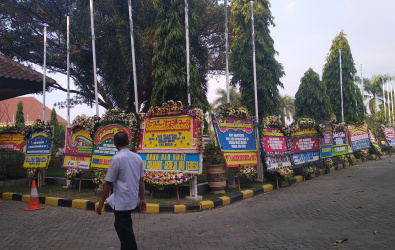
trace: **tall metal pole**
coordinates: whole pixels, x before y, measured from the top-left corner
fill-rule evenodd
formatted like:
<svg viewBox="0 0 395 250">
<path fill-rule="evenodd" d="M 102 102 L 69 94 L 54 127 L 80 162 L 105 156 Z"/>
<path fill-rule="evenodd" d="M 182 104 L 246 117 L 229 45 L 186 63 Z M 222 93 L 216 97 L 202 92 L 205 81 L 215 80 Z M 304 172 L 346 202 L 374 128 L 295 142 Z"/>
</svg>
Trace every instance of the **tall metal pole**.
<svg viewBox="0 0 395 250">
<path fill-rule="evenodd" d="M 190 86 L 190 62 L 189 41 L 189 21 L 188 14 L 189 10 L 188 5 L 188 0 L 185 0 L 185 26 L 186 46 L 186 58 L 187 84 L 188 104 L 190 107 L 191 105 Z M 189 199 L 197 200 L 201 200 L 203 198 L 202 197 L 198 195 L 197 188 L 197 177 L 198 176 L 194 175 L 191 180 L 190 183 L 190 195 Z"/>
<path fill-rule="evenodd" d="M 229 60 L 228 45 L 228 26 L 227 9 L 227 0 L 224 1 L 225 15 L 225 45 L 226 63 L 226 82 L 227 100 L 228 105 L 230 102 L 230 98 L 229 81 L 229 69 L 228 64 Z"/>
<path fill-rule="evenodd" d="M 393 122 L 394 122 L 394 99 L 393 92 L 393 88 L 392 84 L 390 84 L 391 92 L 391 99 L 392 113 L 391 117 Z"/>
<path fill-rule="evenodd" d="M 341 49 L 339 49 L 339 53 L 340 69 L 340 84 L 341 100 L 341 106 L 342 118 L 342 122 L 344 122 L 344 117 L 343 102 L 343 97 L 342 82 L 342 69 L 341 54 Z"/>
<path fill-rule="evenodd" d="M 129 16 L 130 30 L 131 42 L 132 58 L 133 76 L 134 85 L 135 99 L 135 105 L 136 113 L 139 113 L 139 111 L 138 97 L 137 82 L 136 70 L 135 55 L 134 36 L 133 26 L 132 5 L 131 0 L 128 1 L 129 9 Z"/>
<path fill-rule="evenodd" d="M 43 69 L 43 122 L 45 122 L 45 98 L 46 80 L 46 54 L 47 36 L 47 30 L 45 26 L 44 29 L 44 52 Z"/>
<path fill-rule="evenodd" d="M 390 106 L 389 89 L 389 86 L 387 81 L 387 89 L 386 87 L 387 91 L 387 96 L 388 110 L 388 114 L 389 112 L 388 117 L 389 122 L 393 123 L 392 122 L 391 119 L 391 115 L 390 114 L 391 112 L 390 109 L 391 111 Z"/>
<path fill-rule="evenodd" d="M 254 22 L 253 5 L 253 1 L 250 2 L 251 12 L 251 21 L 252 35 L 253 63 L 253 67 L 254 87 L 255 107 L 255 112 L 256 122 L 259 124 L 258 106 L 257 89 L 256 64 L 255 45 L 255 37 Z M 259 157 L 259 165 L 257 169 L 257 177 L 258 181 L 263 181 L 264 179 L 263 166 L 261 157 Z M 258 155 L 260 156 L 260 148 L 259 137 L 259 133 L 256 133 L 256 139 L 258 151 Z"/>
<path fill-rule="evenodd" d="M 69 42 L 69 33 L 70 35 L 69 28 L 69 16 L 67 16 L 67 126 L 70 126 L 70 79 L 69 75 L 70 59 L 70 51 Z"/>
<path fill-rule="evenodd" d="M 189 43 L 189 27 L 188 8 L 188 0 L 185 0 L 185 23 L 186 41 L 186 59 L 187 77 L 187 85 L 188 101 L 188 105 L 191 106 L 191 102 L 190 89 L 189 85 L 190 83 L 190 62 Z"/>
<path fill-rule="evenodd" d="M 98 96 L 97 77 L 96 56 L 95 49 L 95 41 L 94 24 L 93 2 L 93 0 L 90 0 L 90 7 L 91 25 L 91 30 L 92 42 L 93 60 L 93 67 L 94 77 L 95 95 L 96 114 L 98 117 L 99 115 L 98 100 Z"/>
<path fill-rule="evenodd" d="M 257 89 L 256 69 L 256 65 L 255 48 L 255 37 L 254 24 L 253 5 L 253 1 L 250 2 L 251 10 L 251 15 L 252 33 L 252 40 L 253 58 L 253 70 L 254 84 L 254 88 L 255 106 L 255 112 L 256 120 L 259 124 L 258 108 Z"/>
<path fill-rule="evenodd" d="M 384 121 L 388 120 L 387 119 L 387 113 L 385 105 L 386 105 L 385 102 L 385 98 L 384 85 L 385 87 L 384 82 L 384 80 L 385 79 L 381 78 L 383 85 L 383 92 L 384 106 Z"/>
</svg>

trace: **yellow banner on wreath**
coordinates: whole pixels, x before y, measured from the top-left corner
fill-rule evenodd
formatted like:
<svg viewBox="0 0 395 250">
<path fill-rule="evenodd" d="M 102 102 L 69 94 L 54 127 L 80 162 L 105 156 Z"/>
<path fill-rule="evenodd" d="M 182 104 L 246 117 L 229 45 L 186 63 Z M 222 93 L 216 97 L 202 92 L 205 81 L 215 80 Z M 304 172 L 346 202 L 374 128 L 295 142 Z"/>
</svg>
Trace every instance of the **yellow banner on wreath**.
<svg viewBox="0 0 395 250">
<path fill-rule="evenodd" d="M 91 157 L 81 156 L 76 156 L 66 155 L 64 156 L 63 167 L 66 168 L 76 168 L 82 170 L 89 170 L 89 168 Z"/>
<path fill-rule="evenodd" d="M 229 153 L 227 152 L 223 153 L 226 163 L 227 167 L 236 167 L 250 165 L 256 166 L 259 165 L 258 160 L 258 155 L 256 151 L 249 151 L 251 152 Z"/>
<path fill-rule="evenodd" d="M 112 157 L 113 156 L 96 155 L 92 155 L 91 168 L 101 168 L 108 169 L 109 165 L 110 165 L 110 161 Z"/>
<path fill-rule="evenodd" d="M 47 168 L 49 163 L 50 157 L 51 156 L 43 156 L 27 155 L 26 154 L 25 159 L 23 166 L 25 168 L 35 168 L 40 169 Z"/>
</svg>

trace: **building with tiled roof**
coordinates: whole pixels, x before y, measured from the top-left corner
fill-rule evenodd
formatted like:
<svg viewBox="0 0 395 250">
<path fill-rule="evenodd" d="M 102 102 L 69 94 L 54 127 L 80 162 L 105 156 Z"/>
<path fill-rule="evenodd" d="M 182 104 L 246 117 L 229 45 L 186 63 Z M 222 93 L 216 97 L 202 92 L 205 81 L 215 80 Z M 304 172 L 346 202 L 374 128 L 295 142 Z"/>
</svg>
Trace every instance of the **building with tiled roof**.
<svg viewBox="0 0 395 250">
<path fill-rule="evenodd" d="M 15 123 L 15 117 L 19 101 L 22 101 L 23 105 L 24 120 L 26 125 L 31 124 L 37 119 L 43 120 L 43 104 L 39 101 L 33 97 L 17 97 L 9 99 L 0 101 L 0 125 L 11 124 Z M 45 106 L 45 120 L 50 122 L 51 116 L 51 109 Z M 67 121 L 63 118 L 57 114 L 57 118 L 60 124 L 67 124 Z"/>
<path fill-rule="evenodd" d="M 0 55 L 0 101 L 14 97 L 32 93 L 42 92 L 43 88 L 43 74 L 40 73 L 8 58 L 4 56 Z M 46 77 L 46 84 L 47 88 L 52 85 L 56 84 L 56 81 L 50 77 Z"/>
</svg>

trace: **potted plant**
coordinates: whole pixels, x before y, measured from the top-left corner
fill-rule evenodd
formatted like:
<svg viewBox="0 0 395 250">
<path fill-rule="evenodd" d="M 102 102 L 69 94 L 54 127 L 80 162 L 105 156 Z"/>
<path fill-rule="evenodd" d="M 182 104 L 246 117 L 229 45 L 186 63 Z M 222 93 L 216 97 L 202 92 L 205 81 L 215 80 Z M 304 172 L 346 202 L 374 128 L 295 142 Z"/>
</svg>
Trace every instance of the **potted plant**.
<svg viewBox="0 0 395 250">
<path fill-rule="evenodd" d="M 204 147 L 203 158 L 203 162 L 207 169 L 207 173 L 208 185 L 210 188 L 212 193 L 217 194 L 225 193 L 226 181 L 226 169 L 225 160 L 218 146 L 213 143 L 209 143 Z"/>
</svg>

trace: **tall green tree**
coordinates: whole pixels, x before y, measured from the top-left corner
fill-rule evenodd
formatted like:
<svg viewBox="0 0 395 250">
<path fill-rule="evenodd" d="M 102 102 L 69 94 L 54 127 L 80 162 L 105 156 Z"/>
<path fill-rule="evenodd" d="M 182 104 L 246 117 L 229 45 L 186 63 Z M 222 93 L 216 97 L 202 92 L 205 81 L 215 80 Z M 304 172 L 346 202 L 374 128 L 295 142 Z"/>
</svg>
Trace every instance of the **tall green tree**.
<svg viewBox="0 0 395 250">
<path fill-rule="evenodd" d="M 157 27 L 155 33 L 157 37 L 157 45 L 154 49 L 154 56 L 152 62 L 154 66 L 152 73 L 155 81 L 151 101 L 152 105 L 159 105 L 169 100 L 180 101 L 185 104 L 188 104 L 188 95 L 186 61 L 185 13 L 185 9 L 184 2 L 169 0 L 154 0 L 155 8 L 157 12 Z M 196 14 L 197 9 L 204 7 L 204 1 L 198 0 L 193 0 L 189 2 L 189 16 L 190 64 L 190 78 L 189 89 L 191 97 L 191 105 L 207 110 L 209 106 L 206 96 L 207 88 L 205 77 L 208 59 L 208 52 L 196 31 L 199 23 Z"/>
<path fill-rule="evenodd" d="M 356 70 L 350 47 L 345 33 L 342 30 L 334 39 L 333 41 L 323 69 L 323 73 L 322 80 L 327 88 L 327 93 L 330 99 L 332 112 L 338 117 L 339 121 L 342 117 L 341 108 L 340 74 L 340 60 L 339 49 L 341 49 L 342 83 L 343 99 L 344 121 L 350 123 L 363 120 L 366 112 L 363 103 L 362 95 L 354 82 L 354 77 L 357 71 Z"/>
<path fill-rule="evenodd" d="M 54 154 L 64 145 L 61 145 L 62 140 L 61 137 L 60 125 L 57 118 L 57 114 L 55 109 L 53 108 L 51 112 L 51 118 L 49 123 L 51 127 L 52 125 L 54 130 L 53 138 L 52 153 L 54 153 Z"/>
<path fill-rule="evenodd" d="M 269 27 L 274 26 L 273 17 L 270 10 L 270 2 L 267 0 L 256 0 L 253 9 L 254 19 L 256 64 L 257 82 L 258 110 L 260 121 L 264 116 L 280 114 L 279 92 L 278 87 L 284 87 L 280 80 L 284 74 L 282 65 L 274 58 L 278 53 L 274 48 L 274 41 L 270 35 Z M 254 86 L 253 67 L 253 61 L 251 15 L 250 1 L 238 0 L 233 0 L 231 4 L 231 23 L 234 34 L 233 43 L 230 48 L 232 52 L 230 58 L 231 69 L 233 73 L 232 84 L 240 84 L 240 91 L 242 95 L 242 103 L 250 110 L 252 114 L 255 114 Z"/>
<path fill-rule="evenodd" d="M 286 118 L 288 121 L 292 122 L 292 120 L 295 115 L 295 99 L 288 95 L 281 96 L 280 94 L 280 102 L 281 116 L 283 120 L 284 123 Z"/>
<path fill-rule="evenodd" d="M 327 89 L 325 84 L 321 82 L 318 74 L 311 68 L 309 68 L 301 79 L 301 83 L 295 96 L 295 106 L 296 112 L 295 117 L 301 118 L 306 117 L 315 119 L 316 121 L 320 123 L 324 120 L 330 120 L 331 110 L 330 99 L 326 93 Z"/>
<path fill-rule="evenodd" d="M 15 125 L 18 130 L 23 131 L 25 127 L 25 123 L 23 109 L 23 104 L 20 100 L 17 105 L 16 117 L 15 121 Z"/>
<path fill-rule="evenodd" d="M 47 66 L 50 72 L 66 73 L 66 50 L 66 17 L 70 16 L 70 56 L 71 64 L 70 70 L 71 78 L 78 89 L 71 92 L 78 94 L 71 102 L 75 104 L 81 102 L 92 103 L 94 99 L 93 68 L 89 2 L 80 0 L 28 1 L 5 0 L 0 2 L 0 53 L 20 61 L 36 64 L 43 64 L 43 28 L 47 26 Z M 94 0 L 96 53 L 98 80 L 99 104 L 105 108 L 119 108 L 129 111 L 134 109 L 134 90 L 133 85 L 128 8 L 128 1 Z M 149 102 L 153 85 L 151 76 L 152 70 L 151 60 L 153 55 L 155 20 L 156 13 L 153 7 L 153 0 L 134 0 L 133 5 L 133 13 L 139 102 Z M 62 86 L 55 84 L 55 88 L 66 91 Z M 64 102 L 59 106 L 65 106 Z"/>
</svg>

